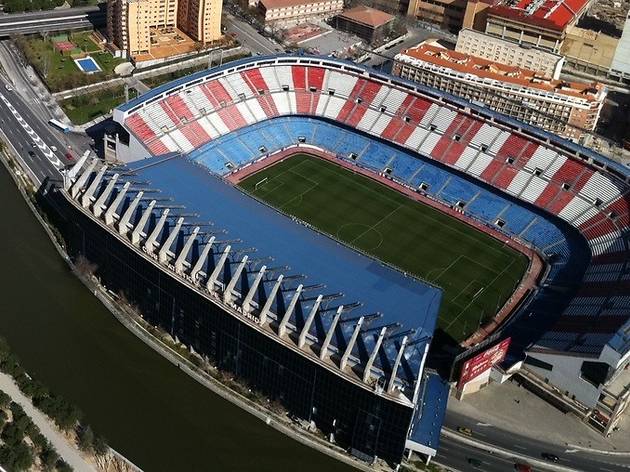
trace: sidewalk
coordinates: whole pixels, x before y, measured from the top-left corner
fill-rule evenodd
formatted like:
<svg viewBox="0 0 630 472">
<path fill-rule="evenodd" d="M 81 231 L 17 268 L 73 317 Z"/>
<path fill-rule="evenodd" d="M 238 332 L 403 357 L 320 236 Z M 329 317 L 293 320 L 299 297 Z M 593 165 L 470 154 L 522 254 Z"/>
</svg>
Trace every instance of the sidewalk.
<svg viewBox="0 0 630 472">
<path fill-rule="evenodd" d="M 88 462 L 74 445 L 70 444 L 63 434 L 62 435 L 51 420 L 41 412 L 35 408 L 30 399 L 25 396 L 19 389 L 11 377 L 4 373 L 0 373 L 0 389 L 9 395 L 11 399 L 20 405 L 26 413 L 38 427 L 43 435 L 48 439 L 61 457 L 77 472 L 93 472 L 97 470 Z"/>
<path fill-rule="evenodd" d="M 600 451 L 630 452 L 630 420 L 627 412 L 619 424 L 620 429 L 607 438 L 599 434 L 573 415 L 563 413 L 532 393 L 514 382 L 508 381 L 502 385 L 493 383 L 480 391 L 466 397 L 464 401 L 459 401 L 453 397 L 449 398 L 447 417 L 450 412 L 472 418 L 477 422 L 490 424 L 504 430 L 550 443 L 567 447 L 575 446 Z"/>
</svg>

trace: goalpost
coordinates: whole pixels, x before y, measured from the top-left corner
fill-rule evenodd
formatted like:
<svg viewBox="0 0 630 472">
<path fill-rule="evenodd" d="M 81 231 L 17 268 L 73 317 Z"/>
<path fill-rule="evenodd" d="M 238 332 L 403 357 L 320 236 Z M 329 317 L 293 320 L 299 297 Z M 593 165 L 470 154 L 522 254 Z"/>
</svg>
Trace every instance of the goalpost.
<svg viewBox="0 0 630 472">
<path fill-rule="evenodd" d="M 263 185 L 268 181 L 268 177 L 266 177 L 264 178 L 255 184 L 255 186 L 254 190 L 256 190 L 260 187 L 259 186 Z"/>
</svg>

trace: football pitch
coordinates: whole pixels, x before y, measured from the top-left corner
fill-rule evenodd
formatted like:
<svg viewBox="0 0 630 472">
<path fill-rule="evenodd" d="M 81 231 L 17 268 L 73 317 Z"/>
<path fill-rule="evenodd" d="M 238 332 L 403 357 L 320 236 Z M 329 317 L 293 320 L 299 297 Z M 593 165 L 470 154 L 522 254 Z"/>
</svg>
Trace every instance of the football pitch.
<svg viewBox="0 0 630 472">
<path fill-rule="evenodd" d="M 299 154 L 250 176 L 238 185 L 244 190 L 283 212 L 294 216 L 345 243 L 441 287 L 444 291 L 438 326 L 459 342 L 474 332 L 483 321 L 492 317 L 511 295 L 527 267 L 526 257 L 491 237 L 455 219 L 428 206 L 414 201 L 364 176 L 355 174 L 332 163 L 304 154 Z"/>
</svg>

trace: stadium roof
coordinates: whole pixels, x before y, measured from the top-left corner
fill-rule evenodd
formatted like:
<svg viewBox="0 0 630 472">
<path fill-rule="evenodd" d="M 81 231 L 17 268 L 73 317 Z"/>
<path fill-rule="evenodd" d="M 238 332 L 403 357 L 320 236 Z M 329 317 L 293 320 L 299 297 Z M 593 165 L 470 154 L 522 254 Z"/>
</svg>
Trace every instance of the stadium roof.
<svg viewBox="0 0 630 472">
<path fill-rule="evenodd" d="M 187 158 L 170 158 L 158 157 L 136 162 L 132 166 L 139 179 L 151 181 L 151 186 L 174 198 L 174 203 L 186 206 L 186 212 L 196 212 L 200 221 L 213 221 L 215 230 L 226 229 L 228 238 L 241 238 L 243 247 L 257 248 L 256 257 L 274 257 L 273 266 L 290 266 L 292 274 L 303 274 L 307 276 L 305 284 L 326 284 L 325 292 L 343 292 L 340 304 L 359 302 L 363 304 L 353 315 L 383 313 L 377 325 L 400 323 L 402 330 L 417 329 L 415 339 L 433 335 L 442 296 L 441 290 L 387 266 L 376 260 L 361 254 L 315 231 L 256 200 L 210 173 L 202 166 Z"/>
</svg>

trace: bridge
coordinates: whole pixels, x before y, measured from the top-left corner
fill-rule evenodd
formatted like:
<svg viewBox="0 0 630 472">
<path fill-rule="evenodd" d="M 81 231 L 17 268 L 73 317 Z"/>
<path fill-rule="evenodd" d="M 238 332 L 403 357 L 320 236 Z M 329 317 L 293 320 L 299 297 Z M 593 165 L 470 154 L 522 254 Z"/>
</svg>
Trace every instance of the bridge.
<svg viewBox="0 0 630 472">
<path fill-rule="evenodd" d="M 0 38 L 18 34 L 29 34 L 41 32 L 47 32 L 64 31 L 72 29 L 90 28 L 103 25 L 106 20 L 106 13 L 104 5 L 96 5 L 65 9 L 11 14 L 0 17 Z"/>
</svg>

